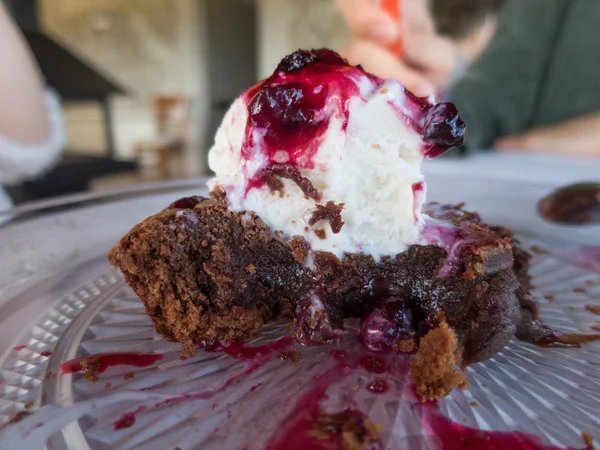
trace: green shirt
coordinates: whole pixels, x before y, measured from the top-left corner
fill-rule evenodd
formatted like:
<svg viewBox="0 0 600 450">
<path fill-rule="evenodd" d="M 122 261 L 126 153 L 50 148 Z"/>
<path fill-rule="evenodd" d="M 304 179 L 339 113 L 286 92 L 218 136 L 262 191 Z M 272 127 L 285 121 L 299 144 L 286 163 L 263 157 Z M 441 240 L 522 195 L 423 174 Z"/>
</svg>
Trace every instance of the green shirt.
<svg viewBox="0 0 600 450">
<path fill-rule="evenodd" d="M 466 145 L 470 148 L 490 148 L 497 139 L 504 136 L 519 134 L 529 129 L 559 123 L 600 109 L 600 0 L 507 0 L 500 15 L 497 33 L 481 57 L 452 89 L 450 100 L 456 104 L 467 126 Z"/>
</svg>

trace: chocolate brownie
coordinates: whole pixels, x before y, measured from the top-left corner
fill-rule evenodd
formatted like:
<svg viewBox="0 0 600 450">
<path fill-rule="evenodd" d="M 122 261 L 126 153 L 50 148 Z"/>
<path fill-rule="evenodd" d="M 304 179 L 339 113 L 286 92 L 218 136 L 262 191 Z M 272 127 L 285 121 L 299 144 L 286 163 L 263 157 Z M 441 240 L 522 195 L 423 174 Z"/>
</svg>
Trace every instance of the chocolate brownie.
<svg viewBox="0 0 600 450">
<path fill-rule="evenodd" d="M 141 299 L 159 334 L 171 341 L 185 342 L 203 337 L 225 339 L 246 337 L 264 323 L 284 318 L 293 319 L 297 298 L 307 294 L 313 286 L 313 275 L 302 263 L 306 255 L 303 245 L 295 241 L 285 242 L 270 233 L 266 225 L 254 214 L 229 212 L 221 193 L 215 193 L 212 199 L 193 198 L 180 200 L 162 212 L 147 219 L 132 229 L 111 251 L 109 257 L 112 264 L 121 269 L 127 282 Z"/>
<path fill-rule="evenodd" d="M 329 252 L 312 252 L 312 271 L 304 262 L 309 251 L 301 239 L 286 240 L 274 233 L 253 213 L 228 211 L 224 193 L 216 191 L 211 199 L 193 198 L 180 200 L 162 212 L 145 220 L 124 237 L 110 252 L 110 261 L 123 272 L 126 280 L 141 299 L 158 332 L 168 340 L 190 343 L 200 338 L 230 339 L 247 337 L 265 323 L 281 319 L 295 320 L 295 336 L 303 343 L 333 342 L 342 334 L 344 319 L 362 317 L 365 343 L 369 348 L 380 348 L 391 345 L 406 349 L 417 348 L 420 338 L 439 325 L 439 313 L 444 312 L 445 321 L 454 331 L 463 350 L 462 357 L 465 364 L 487 359 L 501 349 L 515 333 L 522 317 L 523 303 L 531 312 L 536 310 L 535 302 L 517 295 L 521 288 L 513 267 L 513 250 L 509 237 L 498 234 L 482 223 L 476 214 L 463 211 L 460 206 L 448 207 L 430 205 L 427 210 L 435 219 L 453 227 L 462 244 L 453 247 L 454 259 L 448 273 L 442 277 L 439 272 L 448 264 L 449 254 L 443 247 L 414 245 L 403 253 L 376 261 L 366 254 L 347 254 L 342 261 Z M 527 262 L 524 258 L 520 269 L 525 273 Z"/>
</svg>

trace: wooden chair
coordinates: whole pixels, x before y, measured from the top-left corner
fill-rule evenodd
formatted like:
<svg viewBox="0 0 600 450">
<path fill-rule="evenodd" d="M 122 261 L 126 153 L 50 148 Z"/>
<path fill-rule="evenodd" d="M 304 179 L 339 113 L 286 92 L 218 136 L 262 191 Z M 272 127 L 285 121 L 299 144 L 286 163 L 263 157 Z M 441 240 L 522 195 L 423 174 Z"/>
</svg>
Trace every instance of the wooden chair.
<svg viewBox="0 0 600 450">
<path fill-rule="evenodd" d="M 136 144 L 135 153 L 138 160 L 149 154 L 156 156 L 160 175 L 162 179 L 169 179 L 173 177 L 172 165 L 174 159 L 178 160 L 180 165 L 180 174 L 185 171 L 184 158 L 184 153 L 187 148 L 190 116 L 188 100 L 182 96 L 157 96 L 154 101 L 154 111 L 157 130 L 157 141 L 141 142 Z"/>
</svg>

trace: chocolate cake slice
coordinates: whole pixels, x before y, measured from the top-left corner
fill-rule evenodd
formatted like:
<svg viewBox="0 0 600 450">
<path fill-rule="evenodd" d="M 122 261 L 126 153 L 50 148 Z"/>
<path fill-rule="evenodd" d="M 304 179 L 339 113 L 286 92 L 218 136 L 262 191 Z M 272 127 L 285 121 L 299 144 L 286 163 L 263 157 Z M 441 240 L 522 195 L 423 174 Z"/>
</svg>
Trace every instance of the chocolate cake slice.
<svg viewBox="0 0 600 450">
<path fill-rule="evenodd" d="M 110 261 L 123 272 L 126 280 L 143 302 L 159 333 L 168 340 L 188 343 L 207 338 L 227 339 L 248 337 L 265 323 L 281 319 L 296 320 L 295 332 L 301 343 L 332 342 L 342 332 L 345 318 L 363 318 L 363 333 L 365 344 L 372 349 L 390 348 L 411 339 L 411 349 L 417 347 L 419 338 L 438 325 L 441 317 L 455 331 L 461 344 L 463 363 L 477 362 L 491 357 L 513 337 L 522 318 L 522 309 L 517 294 L 521 286 L 514 272 L 512 250 L 508 237 L 502 237 L 481 223 L 477 215 L 450 207 L 439 209 L 465 237 L 463 247 L 455 257 L 451 274 L 442 278 L 438 273 L 447 265 L 448 253 L 443 247 L 414 245 L 401 254 L 376 261 L 369 255 L 349 254 L 341 261 L 331 253 L 317 252 L 313 255 L 314 269 L 309 269 L 304 263 L 308 250 L 301 239 L 284 240 L 274 233 L 253 213 L 229 211 L 223 192 L 215 192 L 211 199 L 195 198 L 182 200 L 133 228 L 110 252 Z"/>
<path fill-rule="evenodd" d="M 537 319 L 537 305 L 527 290 L 529 257 L 507 229 L 487 227 L 476 213 L 466 211 L 459 205 L 425 204 L 426 183 L 420 169 L 422 160 L 438 156 L 464 140 L 465 127 L 454 105 L 416 97 L 394 80 L 384 80 L 355 67 L 330 50 L 297 51 L 285 58 L 270 77 L 247 90 L 230 106 L 208 155 L 215 177 L 209 184 L 212 198 L 183 198 L 135 227 L 111 250 L 110 259 L 141 299 L 158 332 L 168 340 L 182 342 L 185 357 L 194 354 L 196 340 L 247 338 L 264 324 L 281 319 L 292 321 L 294 338 L 307 345 L 335 342 L 342 336 L 346 319 L 359 319 L 363 344 L 370 350 L 417 354 L 410 374 L 422 397 L 436 399 L 465 379 L 454 368 L 491 358 L 514 336 L 546 343 L 561 339 Z M 571 345 L 573 340 L 563 339 L 560 344 Z"/>
<path fill-rule="evenodd" d="M 228 210 L 222 194 L 217 193 L 210 199 L 195 197 L 182 199 L 160 213 L 147 219 L 132 229 L 110 252 L 109 261 L 121 270 L 127 282 L 141 299 L 158 332 L 168 340 L 186 343 L 201 338 L 229 339 L 247 337 L 264 323 L 283 318 L 292 319 L 298 298 L 310 291 L 314 282 L 313 275 L 302 263 L 306 255 L 305 247 L 297 241 L 284 242 L 270 232 L 265 224 L 253 213 L 236 213 Z"/>
</svg>

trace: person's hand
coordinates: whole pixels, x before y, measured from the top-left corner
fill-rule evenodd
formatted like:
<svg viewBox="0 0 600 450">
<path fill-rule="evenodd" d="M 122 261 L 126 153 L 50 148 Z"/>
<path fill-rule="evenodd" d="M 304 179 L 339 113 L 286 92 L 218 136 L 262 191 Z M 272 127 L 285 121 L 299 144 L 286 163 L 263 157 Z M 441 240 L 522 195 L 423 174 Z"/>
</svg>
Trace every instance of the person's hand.
<svg viewBox="0 0 600 450">
<path fill-rule="evenodd" d="M 379 7 L 379 0 L 335 0 L 335 6 L 345 19 L 356 38 L 361 39 L 369 40 L 384 46 L 388 46 L 395 42 L 400 36 L 400 30 L 397 23 Z"/>
<path fill-rule="evenodd" d="M 525 134 L 517 135 L 506 136 L 496 141 L 494 145 L 494 149 L 500 151 L 532 151 L 536 147 L 533 136 L 526 133 Z"/>
<path fill-rule="evenodd" d="M 600 157 L 600 113 L 592 113 L 592 114 L 554 125 L 530 130 L 522 134 L 504 137 L 495 143 L 494 149 L 500 151 L 516 151 L 536 153 L 561 154 L 567 156 L 575 156 Z"/>
<path fill-rule="evenodd" d="M 382 10 L 378 0 L 335 0 L 336 6 L 348 23 L 356 38 L 343 53 L 353 63 L 362 63 L 366 69 L 382 76 L 391 73 L 411 90 L 417 90 L 416 95 L 426 95 L 434 92 L 431 86 L 444 87 L 454 70 L 456 59 L 456 47 L 451 41 L 437 35 L 425 0 L 402 0 L 402 23 L 398 24 Z M 402 35 L 403 50 L 402 61 L 398 61 L 397 56 L 388 51 L 389 46 Z M 420 82 L 414 82 L 418 78 Z"/>
<path fill-rule="evenodd" d="M 379 7 L 379 0 L 335 0 L 336 6 L 348 23 L 353 33 L 354 37 L 342 52 L 343 56 L 347 58 L 351 64 L 360 64 L 368 71 L 380 77 L 396 79 L 417 96 L 428 96 L 436 92 L 436 86 L 418 71 L 409 67 L 388 49 L 395 42 L 399 39 L 401 31 L 399 25 Z"/>
<path fill-rule="evenodd" d="M 373 73 L 382 78 L 387 78 L 396 79 L 411 92 L 420 97 L 425 97 L 436 93 L 436 86 L 422 74 L 406 65 L 385 48 L 369 40 L 361 39 L 355 39 L 350 42 L 342 53 L 352 64 L 360 64 L 369 72 Z"/>
</svg>

